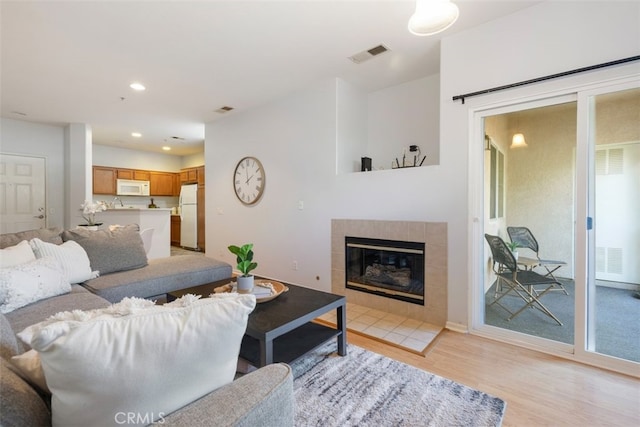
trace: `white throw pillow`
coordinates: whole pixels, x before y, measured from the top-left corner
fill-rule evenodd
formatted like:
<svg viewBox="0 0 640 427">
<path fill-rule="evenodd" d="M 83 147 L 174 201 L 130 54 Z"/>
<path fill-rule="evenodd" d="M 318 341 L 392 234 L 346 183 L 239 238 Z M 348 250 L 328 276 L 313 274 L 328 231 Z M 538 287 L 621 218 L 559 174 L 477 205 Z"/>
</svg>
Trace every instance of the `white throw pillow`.
<svg viewBox="0 0 640 427">
<path fill-rule="evenodd" d="M 35 333 L 45 327 L 56 322 L 65 321 L 86 322 L 98 318 L 109 318 L 129 315 L 137 313 L 145 309 L 155 306 L 155 302 L 151 300 L 134 297 L 127 297 L 119 302 L 104 308 L 88 310 L 77 310 L 59 312 L 42 321 L 27 327 L 16 335 L 26 344 L 31 346 L 31 341 Z M 201 297 L 188 294 L 165 305 L 165 307 L 176 306 L 184 302 L 189 303 L 195 298 L 196 300 Z"/>
<path fill-rule="evenodd" d="M 0 250 L 0 268 L 5 268 L 29 262 L 35 260 L 36 258 L 29 244 L 25 239 L 16 245 L 5 248 Z"/>
<path fill-rule="evenodd" d="M 132 314 L 115 317 L 98 316 L 86 321 L 61 321 L 49 324 L 36 331 L 31 342 L 32 347 L 39 352 L 47 384 L 52 394 L 52 422 L 54 426 L 72 425 L 119 426 L 128 412 L 146 424 L 159 419 L 233 380 L 241 341 L 246 328 L 248 316 L 255 306 L 254 295 L 221 294 L 208 298 L 191 301 L 187 304 L 169 304 L 141 309 Z"/>
<path fill-rule="evenodd" d="M 47 298 L 70 292 L 71 286 L 66 278 L 59 262 L 51 257 L 44 257 L 27 263 L 0 269 L 0 313 L 7 313 L 31 303 Z"/>
<path fill-rule="evenodd" d="M 87 253 L 79 244 L 74 241 L 67 241 L 59 245 L 45 242 L 38 238 L 34 238 L 29 243 L 33 251 L 37 258 L 48 256 L 56 258 L 61 264 L 65 273 L 70 283 L 81 283 L 98 276 L 98 272 L 92 272 L 89 259 Z"/>
</svg>

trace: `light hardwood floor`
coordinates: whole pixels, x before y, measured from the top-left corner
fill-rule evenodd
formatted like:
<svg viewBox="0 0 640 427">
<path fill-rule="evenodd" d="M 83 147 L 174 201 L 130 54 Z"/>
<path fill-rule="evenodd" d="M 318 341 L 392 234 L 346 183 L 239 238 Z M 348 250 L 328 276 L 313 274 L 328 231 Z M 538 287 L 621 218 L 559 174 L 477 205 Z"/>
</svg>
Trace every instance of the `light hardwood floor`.
<svg viewBox="0 0 640 427">
<path fill-rule="evenodd" d="M 425 357 L 349 332 L 347 342 L 450 379 L 501 398 L 508 403 L 502 426 L 640 426 L 640 383 L 638 379 L 480 337 L 445 330 L 438 336 Z"/>
</svg>

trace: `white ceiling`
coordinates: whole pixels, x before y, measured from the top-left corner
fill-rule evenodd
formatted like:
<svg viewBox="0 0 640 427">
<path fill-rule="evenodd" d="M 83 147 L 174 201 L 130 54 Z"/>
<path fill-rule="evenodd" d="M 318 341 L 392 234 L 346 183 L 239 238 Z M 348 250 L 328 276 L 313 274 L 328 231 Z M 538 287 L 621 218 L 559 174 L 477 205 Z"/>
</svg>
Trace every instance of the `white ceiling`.
<svg viewBox="0 0 640 427">
<path fill-rule="evenodd" d="M 86 123 L 92 126 L 94 143 L 160 152 L 163 145 L 172 145 L 171 154 L 186 155 L 203 150 L 204 124 L 268 102 L 323 79 L 339 77 L 369 92 L 438 73 L 440 38 L 531 6 L 539 1 L 502 0 L 498 1 L 458 0 L 460 18 L 450 29 L 433 37 L 416 37 L 407 31 L 407 22 L 414 9 L 414 1 L 319 0 L 275 1 L 210 0 L 206 1 L 1 1 L 1 113 L 3 117 L 51 124 Z M 347 57 L 382 43 L 392 50 L 357 66 Z M 127 86 L 137 80 L 148 88 L 143 92 L 135 92 Z M 234 107 L 234 111 L 221 115 L 214 110 L 226 105 Z M 130 135 L 139 131 L 143 136 L 137 139 Z"/>
</svg>

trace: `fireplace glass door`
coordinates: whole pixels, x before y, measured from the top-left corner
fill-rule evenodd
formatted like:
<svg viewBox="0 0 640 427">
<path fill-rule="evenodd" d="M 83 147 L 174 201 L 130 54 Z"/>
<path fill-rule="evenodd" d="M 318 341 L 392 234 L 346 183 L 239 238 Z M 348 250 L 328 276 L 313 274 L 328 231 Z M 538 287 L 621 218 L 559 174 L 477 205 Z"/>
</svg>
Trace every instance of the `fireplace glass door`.
<svg viewBox="0 0 640 427">
<path fill-rule="evenodd" d="M 424 243 L 350 237 L 346 237 L 346 288 L 371 293 L 386 297 L 417 304 L 424 305 L 424 257 L 425 247 Z"/>
</svg>

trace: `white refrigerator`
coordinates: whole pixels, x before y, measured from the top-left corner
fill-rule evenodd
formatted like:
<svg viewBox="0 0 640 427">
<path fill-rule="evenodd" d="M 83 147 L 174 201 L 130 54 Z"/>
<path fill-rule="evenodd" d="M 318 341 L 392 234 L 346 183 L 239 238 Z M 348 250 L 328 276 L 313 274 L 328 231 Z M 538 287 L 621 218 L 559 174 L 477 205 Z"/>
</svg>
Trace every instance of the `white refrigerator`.
<svg viewBox="0 0 640 427">
<path fill-rule="evenodd" d="M 198 249 L 197 240 L 197 184 L 188 184 L 186 185 L 182 185 L 179 200 L 181 223 L 180 245 L 187 248 Z"/>
</svg>

